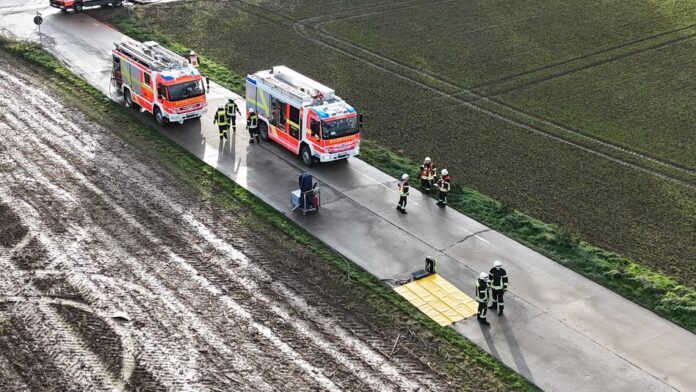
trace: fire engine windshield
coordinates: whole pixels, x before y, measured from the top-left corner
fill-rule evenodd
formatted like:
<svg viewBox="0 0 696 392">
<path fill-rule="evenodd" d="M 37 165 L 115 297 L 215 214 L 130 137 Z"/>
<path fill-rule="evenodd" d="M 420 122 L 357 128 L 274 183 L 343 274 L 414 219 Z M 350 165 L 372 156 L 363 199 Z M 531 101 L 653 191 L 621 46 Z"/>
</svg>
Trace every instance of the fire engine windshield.
<svg viewBox="0 0 696 392">
<path fill-rule="evenodd" d="M 205 91 L 201 79 L 196 81 L 191 81 L 168 86 L 168 101 L 178 101 L 191 98 L 196 97 L 203 95 Z"/>
<path fill-rule="evenodd" d="M 352 117 L 335 120 L 327 121 L 322 121 L 322 139 L 332 139 L 355 134 L 359 132 L 358 125 L 358 121 L 357 117 Z"/>
</svg>

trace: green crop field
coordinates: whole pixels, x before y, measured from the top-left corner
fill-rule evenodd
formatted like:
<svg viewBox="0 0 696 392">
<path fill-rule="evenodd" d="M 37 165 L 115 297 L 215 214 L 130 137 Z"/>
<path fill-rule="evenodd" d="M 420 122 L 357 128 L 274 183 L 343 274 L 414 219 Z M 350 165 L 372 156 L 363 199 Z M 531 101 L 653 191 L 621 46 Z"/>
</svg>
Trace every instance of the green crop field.
<svg viewBox="0 0 696 392">
<path fill-rule="evenodd" d="M 447 167 L 459 184 L 466 185 L 544 221 L 556 224 L 589 242 L 631 258 L 690 287 L 696 287 L 696 144 L 692 127 L 696 116 L 690 108 L 694 76 L 693 25 L 696 21 L 696 1 L 448 1 L 271 1 L 228 1 L 194 0 L 139 8 L 132 22 L 187 46 L 226 66 L 240 75 L 283 63 L 327 84 L 365 114 L 365 138 L 413 160 L 432 155 L 438 167 Z M 110 9 L 96 12 L 105 19 L 124 18 Z"/>
<path fill-rule="evenodd" d="M 497 96 L 516 107 L 590 133 L 621 145 L 692 169 L 696 168 L 696 137 L 689 116 L 696 91 L 696 69 L 688 66 L 696 60 L 693 38 L 696 34 L 696 1 L 661 1 L 627 2 L 542 0 L 513 2 L 498 1 L 446 2 L 429 7 L 419 6 L 407 7 L 385 13 L 359 13 L 322 21 L 316 25 L 320 30 L 448 81 L 458 87 L 472 90 L 484 96 Z"/>
</svg>

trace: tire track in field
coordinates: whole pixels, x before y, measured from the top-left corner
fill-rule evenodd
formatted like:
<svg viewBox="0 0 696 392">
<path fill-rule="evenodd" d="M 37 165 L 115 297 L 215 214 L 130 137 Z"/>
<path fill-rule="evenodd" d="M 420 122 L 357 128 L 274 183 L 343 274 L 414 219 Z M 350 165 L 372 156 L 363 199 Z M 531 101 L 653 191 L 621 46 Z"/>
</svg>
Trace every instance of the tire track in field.
<svg viewBox="0 0 696 392">
<path fill-rule="evenodd" d="M 591 58 L 599 55 L 608 53 L 633 46 L 637 44 L 648 42 L 659 38 L 691 29 L 696 28 L 696 24 L 691 24 L 683 27 L 647 36 L 603 49 L 591 52 L 578 56 L 539 67 L 535 68 L 519 73 L 496 79 L 493 79 L 481 84 L 471 87 L 472 90 L 477 90 L 486 87 L 506 82 L 536 73 L 569 64 L 574 62 Z M 629 52 L 627 57 L 631 55 L 641 53 L 641 49 Z M 647 51 L 653 48 L 649 47 L 642 51 Z M 691 34 L 685 38 L 690 38 L 695 35 Z M 589 67 L 583 67 L 576 70 L 582 70 Z M 668 43 L 675 40 L 669 40 Z"/>
<path fill-rule="evenodd" d="M 48 257 L 57 261 L 61 268 L 67 270 L 76 269 L 75 262 L 83 264 L 84 260 L 73 260 L 78 253 L 70 241 L 52 231 L 42 223 L 42 217 L 38 207 L 33 206 L 28 202 L 16 195 L 10 196 L 10 192 L 0 187 L 0 201 L 11 202 L 15 209 L 21 212 L 22 222 L 29 227 L 30 231 L 36 233 L 36 237 L 47 252 Z M 23 161 L 28 164 L 22 167 L 25 173 L 21 178 L 32 178 L 39 183 L 44 183 L 49 180 L 39 172 L 27 170 L 32 165 L 27 161 Z M 140 344 L 152 348 L 152 352 L 160 352 L 166 344 L 164 340 L 155 347 L 147 343 L 150 340 L 133 330 L 134 334 L 139 337 Z M 160 354 L 160 358 L 177 358 L 177 352 L 173 349 Z M 101 302 L 92 302 L 99 308 L 111 308 L 112 301 L 103 301 Z M 2 183 L 11 186 L 16 178 L 4 175 Z M 182 382 L 171 383 L 169 388 L 183 387 L 187 385 Z M 168 374 L 178 374 L 175 366 L 170 366 Z M 94 293 L 84 293 L 85 297 L 95 299 Z M 85 284 L 78 279 L 76 288 Z M 44 185 L 43 189 L 50 195 L 49 189 Z M 187 390 L 192 390 L 192 388 L 183 388 Z"/>
<path fill-rule="evenodd" d="M 13 316 L 21 320 L 32 336 L 36 337 L 43 347 L 46 354 L 53 362 L 61 364 L 61 369 L 67 380 L 72 380 L 84 390 L 100 390 L 123 391 L 128 377 L 128 365 L 124 366 L 124 373 L 118 378 L 114 378 L 110 371 L 105 368 L 100 360 L 86 345 L 72 326 L 65 322 L 51 305 L 62 305 L 88 309 L 90 313 L 94 312 L 86 306 L 77 302 L 68 300 L 56 300 L 49 298 L 37 298 L 32 300 L 26 296 L 18 297 L 6 297 L 0 296 L 0 303 L 15 303 Z M 0 267 L 7 275 L 16 275 L 18 272 L 12 264 L 3 258 L 0 262 Z M 1 187 L 0 190 L 0 202 L 17 207 L 17 203 L 7 203 L 12 201 Z M 30 310 L 23 304 L 33 304 Z M 129 361 L 128 357 L 124 359 L 124 363 Z M 35 287 L 34 292 L 41 292 Z"/>
<path fill-rule="evenodd" d="M 152 374 L 170 390 L 200 390 L 203 386 L 199 384 L 191 384 L 192 374 L 186 374 L 181 377 L 180 369 L 188 367 L 187 362 L 178 352 L 182 351 L 180 347 L 172 344 L 170 348 L 164 349 L 169 346 L 167 337 L 158 329 L 143 327 L 141 329 L 148 331 L 148 334 L 138 333 L 138 345 L 143 348 L 139 356 L 140 360 L 144 359 L 146 370 Z M 66 247 L 59 242 L 54 240 L 54 236 L 40 237 L 45 247 L 50 250 L 51 258 L 60 259 L 60 268 L 67 269 L 73 268 Z M 22 207 L 21 211 L 26 223 L 34 230 L 43 232 L 47 231 L 41 225 L 40 212 L 15 195 L 14 205 Z M 84 289 L 93 287 L 89 281 L 83 279 L 73 283 L 75 287 L 81 289 L 83 295 L 98 304 L 107 304 L 113 301 L 94 290 Z M 164 300 L 164 305 L 174 309 L 174 313 L 188 315 L 193 317 L 193 313 L 182 305 L 176 306 Z M 192 325 L 196 331 L 206 331 L 203 322 L 187 319 L 187 325 Z M 252 377 L 248 382 L 264 390 L 273 390 L 269 387 L 264 388 L 265 383 L 261 380 Z M 112 252 L 116 252 L 118 248 L 114 242 L 104 236 L 99 238 L 103 244 L 108 244 Z M 142 274 L 138 277 L 149 284 L 156 283 L 156 279 L 146 274 L 143 269 L 139 269 Z M 131 258 L 117 258 L 121 262 L 130 261 L 130 267 L 141 268 L 136 261 L 131 261 Z M 168 324 L 173 325 L 178 323 L 159 319 L 155 325 L 163 326 Z M 31 162 L 23 161 L 23 168 L 32 168 Z M 187 341 L 194 340 L 195 335 L 189 335 Z M 35 176 L 43 176 L 34 171 L 31 175 Z M 184 352 L 192 353 L 192 349 L 183 349 Z M 209 347 L 215 347 L 215 342 L 210 342 Z M 161 298 L 166 298 L 166 294 L 159 293 Z M 151 343 L 152 337 L 158 337 L 155 342 Z M 43 177 L 40 182 L 49 181 Z M 91 231 L 99 229 L 92 226 Z M 113 258 L 113 255 L 105 255 L 106 257 Z M 138 309 L 137 305 L 131 309 Z M 33 216 L 35 219 L 26 219 Z M 231 360 L 230 365 L 235 364 Z"/>
<path fill-rule="evenodd" d="M 301 21 L 292 27 L 297 33 L 315 44 L 335 50 L 351 58 L 388 73 L 427 90 L 454 101 L 461 105 L 543 137 L 566 144 L 599 157 L 691 189 L 696 189 L 696 183 L 680 179 L 653 169 L 630 162 L 579 143 L 568 137 L 561 136 L 544 130 L 486 108 L 476 103 L 482 101 L 500 109 L 548 126 L 591 143 L 595 144 L 668 168 L 681 172 L 689 176 L 696 176 L 696 170 L 680 166 L 604 140 L 527 113 L 508 105 L 481 95 L 469 90 L 462 89 L 459 93 L 450 93 L 422 82 L 415 78 L 388 68 L 377 63 L 319 39 L 312 38 L 305 30 L 305 25 Z M 334 37 L 329 37 L 360 52 L 421 76 L 445 84 L 449 84 L 444 80 L 440 80 L 410 66 L 388 58 L 374 52 L 351 43 Z M 465 93 L 477 99 L 473 101 L 460 98 L 457 94 Z"/>
<path fill-rule="evenodd" d="M 148 274 L 141 264 L 143 260 L 138 261 L 126 253 L 117 259 L 128 266 L 142 282 L 161 298 L 166 298 L 165 304 L 173 313 L 187 315 L 185 322 L 199 332 L 199 336 L 207 338 L 208 346 L 225 354 L 236 355 L 235 361 L 242 362 L 246 360 L 231 350 L 224 340 L 216 335 L 204 320 L 195 315 L 185 304 L 178 299 L 178 295 L 166 286 L 177 287 L 176 282 L 183 282 L 192 279 L 211 296 L 217 296 L 221 293 L 189 266 L 187 262 L 173 252 L 158 238 L 94 184 L 82 175 L 80 171 L 36 137 L 29 134 L 28 139 L 32 139 L 33 145 L 44 146 L 43 155 L 50 156 L 53 166 L 62 166 L 68 176 L 76 178 L 79 183 L 99 198 L 126 223 L 154 245 L 163 249 L 170 266 L 178 267 L 185 272 L 176 276 L 167 285 L 160 279 L 169 269 L 162 270 L 158 277 Z M 311 384 L 313 380 L 324 389 L 337 391 L 338 387 L 329 380 L 317 369 L 308 363 L 289 346 L 263 325 L 255 321 L 251 315 L 234 302 L 227 301 L 223 304 L 232 308 L 234 317 L 240 317 L 240 321 L 248 323 L 287 357 L 286 359 L 305 372 L 308 376 L 307 382 Z M 179 378 L 173 386 L 184 386 L 186 390 L 197 390 L 203 387 L 198 382 L 198 375 L 189 374 Z M 107 235 L 102 236 L 100 227 L 93 227 L 92 230 L 97 238 L 110 246 L 113 254 L 118 255 L 119 246 Z M 28 159 L 23 159 L 15 152 L 13 158 L 19 161 L 23 168 L 31 169 L 35 174 L 43 170 Z M 173 349 L 157 358 L 156 364 L 164 363 L 166 358 L 176 357 Z M 167 369 L 165 374 L 170 377 L 176 374 L 176 369 L 183 367 L 172 365 Z M 250 385 L 264 386 L 263 380 L 249 380 Z M 57 244 L 47 244 L 50 249 L 58 248 Z M 151 267 L 161 270 L 161 265 Z M 163 342 L 167 339 L 163 337 L 157 341 Z M 24 145 L 25 150 L 32 147 Z M 192 334 L 189 339 L 197 337 Z M 267 391 L 273 388 L 262 388 Z M 49 181 L 45 178 L 42 182 Z M 159 380 L 167 378 L 163 376 Z"/>
<path fill-rule="evenodd" d="M 528 87 L 548 81 L 608 64 L 622 59 L 660 49 L 696 38 L 696 32 L 685 36 L 676 38 L 647 47 L 641 48 L 626 52 L 617 54 L 613 56 L 603 60 L 596 61 L 567 70 L 554 73 L 550 75 L 530 80 L 530 81 L 517 84 L 511 87 L 493 91 L 485 96 L 502 105 L 508 106 L 517 110 L 521 110 L 510 104 L 504 103 L 501 101 L 493 99 L 494 97 L 498 97 L 514 91 L 524 89 Z M 685 166 L 672 163 L 675 166 L 690 170 Z M 562 126 L 561 124 L 554 122 L 552 123 Z M 688 28 L 694 28 L 696 25 L 693 25 Z M 475 87 L 474 90 L 479 89 L 479 87 Z M 657 34 L 655 37 L 662 36 Z M 677 32 L 683 29 L 678 29 Z"/>
<path fill-rule="evenodd" d="M 29 391 L 30 387 L 21 375 L 13 369 L 12 365 L 2 352 L 0 352 L 0 373 L 4 376 L 0 381 L 0 390 L 15 391 Z M 2 312 L 0 312 L 0 327 L 7 323 L 7 319 L 2 317 Z"/>
<path fill-rule="evenodd" d="M 591 154 L 691 189 L 696 189 L 696 182 L 683 180 L 657 170 L 630 162 L 579 143 L 568 137 L 558 135 L 483 107 L 475 102 L 485 102 L 494 107 L 548 126 L 592 144 L 600 145 L 616 152 L 626 154 L 645 161 L 686 174 L 689 177 L 696 176 L 696 170 L 617 144 L 583 131 L 574 129 L 531 114 L 453 83 L 439 75 L 421 70 L 398 60 L 392 59 L 372 50 L 339 38 L 324 29 L 323 26 L 335 20 L 331 18 L 344 12 L 315 16 L 292 22 L 292 27 L 296 34 L 313 43 L 336 51 L 350 58 L 392 75 L 456 102 L 461 105 L 543 137 L 569 145 Z M 402 72 L 398 72 L 369 59 L 318 38 L 314 38 L 306 31 L 308 27 L 318 34 L 347 46 L 355 51 L 419 76 L 451 87 L 457 90 L 454 94 L 432 86 Z M 259 12 L 244 11 L 273 23 L 279 23 Z M 458 94 L 466 94 L 472 97 L 473 101 L 460 98 Z M 307 23 L 328 18 L 315 26 Z M 259 8 L 267 12 L 264 8 L 244 2 L 247 6 Z M 275 14 L 287 20 L 292 20 L 280 14 Z M 389 10 L 389 6 L 384 6 L 383 11 Z M 360 15 L 351 15 L 347 17 L 357 17 Z"/>
<path fill-rule="evenodd" d="M 63 255 L 69 254 L 66 249 L 51 241 L 51 239 L 47 238 L 46 249 L 61 249 L 64 251 L 55 254 L 52 258 L 59 260 L 59 265 L 63 268 L 68 269 L 72 267 L 68 258 Z M 40 169 L 27 159 L 18 158 L 16 155 L 14 158 L 20 160 L 21 167 L 26 170 L 33 167 L 35 169 L 31 175 L 26 175 L 29 177 L 33 176 L 35 179 L 40 176 L 39 182 L 51 182 L 40 174 L 38 174 Z M 177 356 L 175 351 L 172 349 L 171 351 L 165 352 L 158 356 L 159 361 L 156 361 L 156 365 L 165 362 L 164 359 L 173 358 Z M 167 389 L 179 389 L 183 386 L 186 386 L 185 381 L 187 381 L 183 379 L 176 381 Z M 266 384 L 261 380 L 253 377 L 247 381 L 249 381 L 249 385 L 254 385 L 258 387 L 262 387 Z M 167 370 L 167 374 L 170 378 L 178 373 L 177 366 L 170 366 Z M 167 340 L 165 336 L 162 336 L 159 340 L 159 346 L 161 347 Z M 66 166 L 67 172 L 77 172 L 77 169 Z M 200 389 L 200 385 L 192 388 L 190 387 L 184 389 L 191 390 L 196 390 Z M 30 215 L 29 209 L 22 212 L 25 216 Z M 37 145 L 42 145 L 32 136 L 30 136 Z M 58 166 L 55 161 L 50 167 Z M 141 338 L 141 343 L 148 340 L 144 338 Z M 25 124 L 21 128 L 29 128 L 29 126 Z M 61 157 L 54 156 L 59 162 Z M 262 389 L 269 390 L 273 389 L 269 387 Z M 12 119 L 9 115 L 5 118 Z M 50 152 L 50 147 L 45 150 Z M 31 208 L 28 204 L 27 208 Z M 38 214 L 38 210 L 34 213 Z"/>
</svg>

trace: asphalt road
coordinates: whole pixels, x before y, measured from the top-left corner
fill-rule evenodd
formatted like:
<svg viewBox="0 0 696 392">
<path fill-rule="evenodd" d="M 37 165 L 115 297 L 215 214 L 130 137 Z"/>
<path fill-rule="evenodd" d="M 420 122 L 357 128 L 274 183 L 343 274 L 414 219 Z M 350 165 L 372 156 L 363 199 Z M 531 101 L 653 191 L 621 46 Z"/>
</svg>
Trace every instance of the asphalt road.
<svg viewBox="0 0 696 392">
<path fill-rule="evenodd" d="M 231 142 L 219 145 L 217 131 L 212 122 L 211 112 L 203 120 L 158 129 L 163 133 L 298 223 L 330 246 L 381 279 L 404 277 L 421 266 L 425 255 L 438 255 L 440 274 L 463 291 L 472 294 L 476 275 L 489 269 L 494 258 L 502 261 L 511 279 L 505 317 L 490 315 L 491 328 L 481 328 L 475 318 L 458 322 L 453 328 L 545 390 L 552 391 L 696 391 L 696 336 L 510 239 L 453 210 L 438 208 L 433 200 L 413 190 L 409 199 L 409 215 L 398 214 L 394 208 L 398 198 L 395 179 L 357 159 L 318 166 L 309 170 L 320 182 L 323 202 L 321 213 L 304 216 L 289 211 L 289 192 L 297 187 L 297 176 L 305 169 L 297 158 L 273 144 L 249 145 L 246 132 L 238 132 Z M 47 1 L 1 0 L 0 5 L 0 26 L 25 39 L 39 40 L 30 19 L 38 9 L 45 16 L 42 30 L 46 47 L 92 84 L 109 95 L 110 49 L 121 34 L 85 15 L 64 15 L 45 6 Z M 234 94 L 212 84 L 209 99 L 212 109 Z M 138 114 L 146 123 L 155 124 L 149 116 Z"/>
</svg>

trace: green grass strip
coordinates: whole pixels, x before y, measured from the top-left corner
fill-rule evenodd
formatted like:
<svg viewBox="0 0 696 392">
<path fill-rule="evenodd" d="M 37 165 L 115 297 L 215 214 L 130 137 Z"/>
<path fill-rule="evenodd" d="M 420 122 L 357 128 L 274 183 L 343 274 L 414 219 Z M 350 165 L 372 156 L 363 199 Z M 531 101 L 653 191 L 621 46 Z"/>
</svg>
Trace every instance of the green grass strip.
<svg viewBox="0 0 696 392">
<path fill-rule="evenodd" d="M 496 377 L 501 382 L 498 389 L 513 391 L 538 391 L 536 387 L 450 328 L 440 326 L 364 269 L 349 261 L 282 214 L 153 128 L 138 121 L 130 111 L 110 100 L 87 82 L 73 74 L 49 53 L 34 44 L 10 40 L 0 37 L 0 50 L 10 53 L 43 70 L 56 89 L 79 107 L 89 108 L 87 114 L 125 140 L 159 162 L 184 183 L 218 205 L 240 214 L 240 219 L 260 233 L 274 232 L 313 252 L 352 282 L 365 288 L 367 293 L 359 302 L 383 314 L 377 315 L 388 322 L 393 316 L 384 307 L 385 302 L 394 307 L 431 333 L 433 341 L 440 343 L 436 355 L 449 359 L 445 365 L 432 364 L 436 370 L 460 375 L 467 374 L 467 363 L 477 365 Z M 454 364 L 452 358 L 461 359 L 461 363 Z"/>
<path fill-rule="evenodd" d="M 673 279 L 640 265 L 632 260 L 592 245 L 556 225 L 544 223 L 478 192 L 455 182 L 448 200 L 449 206 L 514 239 L 600 284 L 691 331 L 696 333 L 696 291 L 679 284 Z M 360 158 L 374 166 L 397 178 L 406 172 L 416 179 L 418 164 L 370 141 L 363 141 Z M 113 16 L 111 20 L 120 31 L 139 40 L 155 40 L 181 53 L 188 53 L 189 49 L 180 44 L 173 42 L 163 34 L 146 29 L 130 18 Z M 235 74 L 229 68 L 201 55 L 201 71 L 215 81 L 240 95 L 244 95 L 244 77 Z"/>
</svg>

